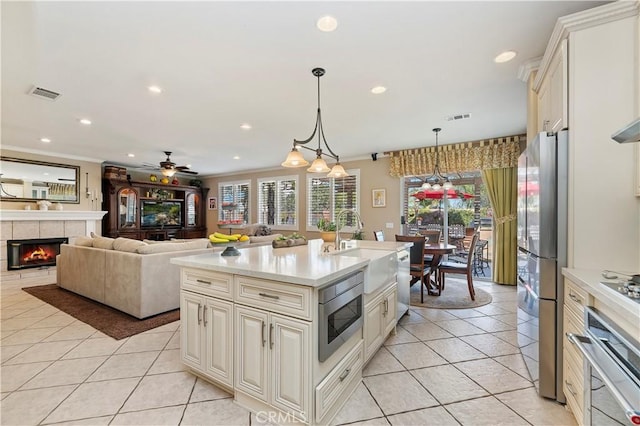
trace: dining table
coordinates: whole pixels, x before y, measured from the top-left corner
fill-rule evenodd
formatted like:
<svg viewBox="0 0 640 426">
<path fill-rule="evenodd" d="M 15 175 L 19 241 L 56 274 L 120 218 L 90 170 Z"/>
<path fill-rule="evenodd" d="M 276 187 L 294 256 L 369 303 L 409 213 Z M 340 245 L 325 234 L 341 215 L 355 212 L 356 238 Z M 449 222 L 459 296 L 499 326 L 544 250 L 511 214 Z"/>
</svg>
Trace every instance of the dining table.
<svg viewBox="0 0 640 426">
<path fill-rule="evenodd" d="M 432 260 L 430 265 L 432 274 L 436 277 L 431 279 L 431 282 L 428 287 L 428 294 L 434 296 L 441 296 L 441 286 L 438 280 L 438 268 L 442 262 L 444 255 L 453 254 L 457 248 L 456 245 L 440 243 L 435 244 L 425 244 L 424 249 L 424 255 L 433 255 Z"/>
</svg>

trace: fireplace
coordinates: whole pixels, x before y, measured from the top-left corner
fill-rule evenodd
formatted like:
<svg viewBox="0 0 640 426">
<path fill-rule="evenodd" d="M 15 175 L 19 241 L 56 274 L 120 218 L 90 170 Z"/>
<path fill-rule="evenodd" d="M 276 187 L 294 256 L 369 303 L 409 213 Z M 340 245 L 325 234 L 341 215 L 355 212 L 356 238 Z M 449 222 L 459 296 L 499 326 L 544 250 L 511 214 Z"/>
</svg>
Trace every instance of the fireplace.
<svg viewBox="0 0 640 426">
<path fill-rule="evenodd" d="M 46 239 L 7 240 L 8 270 L 13 270 L 51 266 L 55 266 L 56 262 L 56 257 L 60 252 L 60 245 L 64 243 L 68 243 L 68 238 L 44 238 Z"/>
</svg>

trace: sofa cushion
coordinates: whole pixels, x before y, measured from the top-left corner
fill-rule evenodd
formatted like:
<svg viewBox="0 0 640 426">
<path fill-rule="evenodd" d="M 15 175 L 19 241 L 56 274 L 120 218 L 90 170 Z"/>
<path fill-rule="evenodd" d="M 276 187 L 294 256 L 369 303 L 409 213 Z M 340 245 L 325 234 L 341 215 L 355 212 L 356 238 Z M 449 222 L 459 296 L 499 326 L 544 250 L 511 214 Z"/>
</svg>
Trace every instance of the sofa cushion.
<svg viewBox="0 0 640 426">
<path fill-rule="evenodd" d="M 115 239 L 107 237 L 98 236 L 96 235 L 95 237 L 92 233 L 92 236 L 94 236 L 93 240 L 93 247 L 95 248 L 106 249 L 110 250 L 113 249 L 113 246 Z"/>
<path fill-rule="evenodd" d="M 73 245 L 87 247 L 93 247 L 93 238 L 85 236 L 80 236 L 75 239 L 75 240 Z"/>
<path fill-rule="evenodd" d="M 143 247 L 147 245 L 145 242 L 128 238 L 118 237 L 113 243 L 113 249 L 118 251 L 122 251 L 126 252 L 135 253 L 138 248 Z"/>
<path fill-rule="evenodd" d="M 199 249 L 203 249 L 207 248 L 208 240 L 202 239 L 197 239 L 192 241 L 186 242 L 169 242 L 158 244 L 150 244 L 136 249 L 136 252 L 140 254 L 147 254 L 162 253 L 178 251 L 194 250 Z"/>
</svg>

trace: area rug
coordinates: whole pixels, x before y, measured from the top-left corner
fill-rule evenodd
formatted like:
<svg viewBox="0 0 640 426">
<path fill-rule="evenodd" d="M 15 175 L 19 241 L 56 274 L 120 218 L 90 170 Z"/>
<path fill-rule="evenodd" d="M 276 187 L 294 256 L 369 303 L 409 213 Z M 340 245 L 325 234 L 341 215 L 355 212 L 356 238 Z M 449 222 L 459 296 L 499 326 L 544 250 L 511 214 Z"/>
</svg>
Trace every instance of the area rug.
<svg viewBox="0 0 640 426">
<path fill-rule="evenodd" d="M 492 299 L 491 295 L 487 292 L 475 286 L 475 301 L 472 301 L 469 294 L 466 280 L 461 280 L 446 278 L 446 286 L 439 296 L 432 296 L 428 295 L 425 288 L 424 297 L 424 303 L 420 303 L 420 282 L 415 283 L 411 288 L 411 295 L 410 302 L 411 306 L 415 306 L 442 309 L 462 309 L 478 307 L 491 303 Z"/>
<path fill-rule="evenodd" d="M 54 284 L 22 288 L 22 290 L 53 306 L 117 340 L 122 339 L 169 323 L 180 319 L 179 309 L 174 310 L 141 320 L 115 309 L 61 288 Z"/>
</svg>

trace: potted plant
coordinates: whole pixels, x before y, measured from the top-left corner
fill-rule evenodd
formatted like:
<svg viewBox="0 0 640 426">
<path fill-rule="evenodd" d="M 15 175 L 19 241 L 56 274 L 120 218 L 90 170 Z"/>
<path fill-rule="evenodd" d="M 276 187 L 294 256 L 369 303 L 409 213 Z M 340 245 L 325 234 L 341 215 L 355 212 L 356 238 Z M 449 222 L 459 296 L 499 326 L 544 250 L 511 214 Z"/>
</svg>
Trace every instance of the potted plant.
<svg viewBox="0 0 640 426">
<path fill-rule="evenodd" d="M 322 238 L 324 242 L 335 242 L 335 236 L 336 226 L 335 222 L 328 220 L 322 217 L 317 223 L 317 227 L 321 234 L 321 238 Z"/>
</svg>

